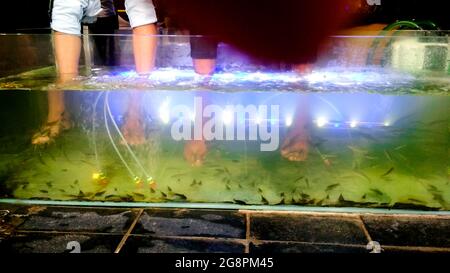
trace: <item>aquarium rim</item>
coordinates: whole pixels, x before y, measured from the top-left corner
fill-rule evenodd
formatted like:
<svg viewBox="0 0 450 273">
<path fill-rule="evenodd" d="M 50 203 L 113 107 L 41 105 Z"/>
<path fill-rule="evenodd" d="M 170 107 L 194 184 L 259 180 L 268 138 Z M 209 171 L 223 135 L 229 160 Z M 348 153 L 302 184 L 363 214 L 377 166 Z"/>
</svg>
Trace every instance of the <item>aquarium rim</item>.
<svg viewBox="0 0 450 273">
<path fill-rule="evenodd" d="M 39 200 L 11 199 L 0 199 L 0 204 L 23 205 L 61 206 L 96 207 L 135 208 L 155 208 L 196 209 L 210 209 L 233 210 L 237 210 L 261 212 L 271 212 L 275 213 L 284 212 L 291 212 L 296 213 L 300 212 L 307 213 L 343 213 L 361 214 L 416 215 L 450 216 L 450 211 L 434 211 L 410 210 L 394 209 L 372 208 L 338 207 L 314 207 L 279 205 L 275 206 L 263 205 L 243 205 L 235 204 L 213 203 L 186 203 L 182 202 L 162 203 L 130 202 L 124 202 L 80 201 L 61 201 Z"/>
<path fill-rule="evenodd" d="M 426 38 L 439 37 L 446 37 L 450 36 L 450 30 L 401 30 L 398 32 L 412 34 L 405 36 L 400 36 L 397 34 L 384 33 L 382 34 L 378 31 L 369 31 L 364 34 L 358 35 L 341 35 L 337 34 L 327 36 L 330 38 L 380 38 L 393 37 L 397 38 L 418 37 L 414 35 L 421 34 L 427 34 Z M 148 36 L 162 38 L 166 37 L 169 38 L 188 38 L 193 37 L 200 38 L 215 37 L 212 35 L 192 35 L 166 34 L 153 34 L 144 36 Z M 30 33 L 22 32 L 12 33 L 6 33 L 0 32 L 0 37 L 3 36 L 52 36 L 52 33 Z M 81 34 L 76 36 L 99 36 L 122 37 L 131 37 L 136 35 L 131 33 L 117 33 L 113 34 Z"/>
</svg>

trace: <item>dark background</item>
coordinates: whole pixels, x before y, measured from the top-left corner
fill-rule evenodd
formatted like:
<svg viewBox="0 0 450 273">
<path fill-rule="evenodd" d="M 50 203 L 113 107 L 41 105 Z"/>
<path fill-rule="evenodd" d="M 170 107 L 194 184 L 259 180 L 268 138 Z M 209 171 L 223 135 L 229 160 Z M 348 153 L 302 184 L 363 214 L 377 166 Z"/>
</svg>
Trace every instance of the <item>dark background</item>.
<svg viewBox="0 0 450 273">
<path fill-rule="evenodd" d="M 443 29 L 450 29 L 449 9 L 447 8 L 448 0 L 382 0 L 381 8 L 376 8 L 372 14 L 364 19 L 358 21 L 359 24 L 376 22 L 389 23 L 399 20 L 431 20 L 438 24 Z M 48 14 L 49 0 L 7 0 L 5 1 L 0 1 L 0 32 L 4 33 L 7 32 L 49 32 L 49 21 Z M 240 0 L 247 1 L 257 2 L 259 0 Z M 124 0 L 115 0 L 119 4 Z M 177 0 L 181 2 L 187 0 Z M 34 29 L 32 30 L 24 30 L 26 29 Z"/>
</svg>

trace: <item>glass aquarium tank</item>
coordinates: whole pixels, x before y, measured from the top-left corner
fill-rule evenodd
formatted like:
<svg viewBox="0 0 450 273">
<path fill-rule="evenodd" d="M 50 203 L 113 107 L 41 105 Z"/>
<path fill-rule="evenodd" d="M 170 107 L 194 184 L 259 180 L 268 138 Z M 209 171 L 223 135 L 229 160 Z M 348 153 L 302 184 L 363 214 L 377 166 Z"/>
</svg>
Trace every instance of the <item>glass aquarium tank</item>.
<svg viewBox="0 0 450 273">
<path fill-rule="evenodd" d="M 268 65 L 251 57 L 224 43 L 219 43 L 213 73 L 197 73 L 190 55 L 190 36 L 157 36 L 158 43 L 155 68 L 150 74 L 138 75 L 134 68 L 131 35 L 108 36 L 115 44 L 114 65 L 101 65 L 96 61 L 95 36 L 83 36 L 79 76 L 63 83 L 58 80 L 51 35 L 0 35 L 0 119 L 0 202 L 112 206 L 153 206 L 281 209 L 332 208 L 396 209 L 450 211 L 450 60 L 448 32 L 401 31 L 389 36 L 333 36 L 325 43 L 316 63 L 308 66 L 308 71 L 298 71 L 297 66 L 280 63 Z M 50 123 L 47 117 L 57 98 L 61 117 Z"/>
</svg>

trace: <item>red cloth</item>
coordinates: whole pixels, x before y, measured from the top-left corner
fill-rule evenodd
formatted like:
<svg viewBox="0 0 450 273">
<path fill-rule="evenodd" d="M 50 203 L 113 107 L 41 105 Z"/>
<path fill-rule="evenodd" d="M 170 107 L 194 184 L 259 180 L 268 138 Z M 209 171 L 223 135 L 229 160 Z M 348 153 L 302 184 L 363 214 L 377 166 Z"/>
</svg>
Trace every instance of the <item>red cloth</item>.
<svg viewBox="0 0 450 273">
<path fill-rule="evenodd" d="M 340 27 L 347 16 L 345 0 L 161 0 L 155 2 L 157 9 L 162 8 L 166 14 L 180 25 L 196 33 L 207 35 L 215 35 L 220 40 L 233 45 L 252 55 L 267 61 L 282 61 L 288 63 L 300 63 L 313 62 L 316 56 L 318 48 L 322 40 Z"/>
</svg>

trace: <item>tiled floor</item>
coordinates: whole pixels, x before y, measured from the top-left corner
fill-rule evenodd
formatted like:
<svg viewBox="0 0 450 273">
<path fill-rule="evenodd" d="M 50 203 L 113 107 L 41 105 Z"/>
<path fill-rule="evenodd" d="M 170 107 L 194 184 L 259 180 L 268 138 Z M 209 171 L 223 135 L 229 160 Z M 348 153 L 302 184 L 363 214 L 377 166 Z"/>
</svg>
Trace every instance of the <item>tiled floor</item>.
<svg viewBox="0 0 450 273">
<path fill-rule="evenodd" d="M 0 252 L 69 252 L 75 250 L 67 244 L 73 241 L 78 242 L 82 252 L 113 253 L 161 253 L 172 252 L 269 253 L 368 253 L 366 246 L 371 241 L 378 241 L 385 252 L 395 253 L 428 252 L 443 252 L 450 253 L 450 216 L 419 216 L 364 214 L 298 213 L 274 213 L 250 211 L 218 210 L 95 208 L 28 206 L 0 205 Z"/>
</svg>

